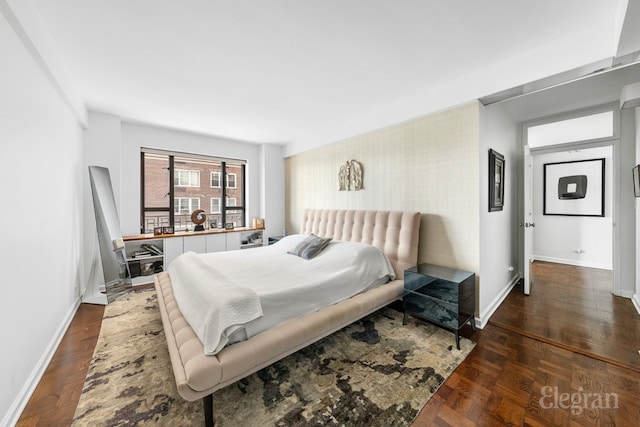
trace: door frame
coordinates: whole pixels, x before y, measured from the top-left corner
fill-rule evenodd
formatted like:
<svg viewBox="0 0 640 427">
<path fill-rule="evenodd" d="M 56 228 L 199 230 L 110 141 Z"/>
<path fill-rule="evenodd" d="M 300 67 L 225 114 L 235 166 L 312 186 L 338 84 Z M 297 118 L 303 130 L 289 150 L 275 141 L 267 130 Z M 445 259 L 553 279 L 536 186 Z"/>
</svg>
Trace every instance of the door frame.
<svg viewBox="0 0 640 427">
<path fill-rule="evenodd" d="M 533 184 L 526 182 L 525 163 L 525 152 L 527 144 L 527 129 L 532 126 L 573 118 L 605 111 L 613 111 L 613 136 L 604 138 L 566 143 L 535 148 L 529 148 L 529 153 L 532 164 L 535 155 L 579 149 L 584 149 L 608 146 L 612 147 L 613 180 L 612 217 L 612 264 L 613 284 L 612 293 L 621 296 L 626 296 L 621 290 L 621 264 L 619 255 L 621 251 L 621 230 L 617 225 L 620 221 L 620 191 L 621 179 L 619 171 L 621 166 L 620 151 L 620 112 L 619 107 L 616 103 L 601 105 L 586 109 L 578 110 L 563 114 L 554 115 L 520 123 L 520 131 L 522 147 L 520 165 L 522 169 L 519 174 L 522 180 L 520 195 L 522 199 L 519 203 L 519 223 L 524 225 L 527 220 L 525 209 L 525 202 L 524 198 L 527 194 L 532 197 L 532 192 L 527 192 L 523 189 Z M 533 239 L 534 227 L 527 234 L 523 225 L 519 234 L 521 240 L 519 254 L 522 279 L 530 278 L 530 263 L 536 259 L 532 254 L 529 260 L 525 258 L 527 239 Z M 530 288 L 530 283 L 525 285 L 525 292 Z M 533 206 L 532 200 L 528 200 L 529 206 Z M 531 179 L 537 178 L 531 172 Z"/>
</svg>

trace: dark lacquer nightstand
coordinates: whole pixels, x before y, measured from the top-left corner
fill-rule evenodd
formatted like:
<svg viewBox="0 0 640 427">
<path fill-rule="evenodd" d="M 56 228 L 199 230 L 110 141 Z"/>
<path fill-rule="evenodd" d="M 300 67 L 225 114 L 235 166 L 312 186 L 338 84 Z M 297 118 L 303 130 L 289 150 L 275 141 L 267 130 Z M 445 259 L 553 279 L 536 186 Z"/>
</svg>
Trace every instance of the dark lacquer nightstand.
<svg viewBox="0 0 640 427">
<path fill-rule="evenodd" d="M 404 323 L 406 323 L 410 314 L 451 331 L 455 333 L 457 349 L 460 349 L 459 331 L 468 321 L 475 332 L 474 314 L 475 310 L 475 274 L 473 273 L 430 264 L 421 264 L 415 267 L 405 270 L 403 303 L 404 307 Z"/>
<path fill-rule="evenodd" d="M 278 241 L 284 237 L 285 236 L 272 236 L 268 237 L 268 245 L 271 245 L 278 242 Z"/>
</svg>

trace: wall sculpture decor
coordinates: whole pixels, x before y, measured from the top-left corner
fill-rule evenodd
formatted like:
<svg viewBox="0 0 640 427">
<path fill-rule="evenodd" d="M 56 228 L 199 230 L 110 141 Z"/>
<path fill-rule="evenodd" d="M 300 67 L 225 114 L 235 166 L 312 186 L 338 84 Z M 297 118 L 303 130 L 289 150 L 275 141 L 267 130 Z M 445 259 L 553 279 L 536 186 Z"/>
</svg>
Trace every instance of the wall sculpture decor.
<svg viewBox="0 0 640 427">
<path fill-rule="evenodd" d="M 362 165 L 358 162 L 354 160 L 349 160 L 340 167 L 338 176 L 339 186 L 339 191 L 355 191 L 363 189 L 363 172 Z"/>
<path fill-rule="evenodd" d="M 543 215 L 582 216 L 604 216 L 604 207 L 605 203 L 604 192 L 605 158 L 551 163 L 544 164 L 543 187 L 544 194 L 543 201 Z"/>
</svg>

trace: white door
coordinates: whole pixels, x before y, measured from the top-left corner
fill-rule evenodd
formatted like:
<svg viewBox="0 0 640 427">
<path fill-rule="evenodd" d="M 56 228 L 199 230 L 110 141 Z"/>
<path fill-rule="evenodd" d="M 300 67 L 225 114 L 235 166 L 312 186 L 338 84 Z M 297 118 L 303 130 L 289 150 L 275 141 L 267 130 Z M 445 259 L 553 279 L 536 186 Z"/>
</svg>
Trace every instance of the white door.
<svg viewBox="0 0 640 427">
<path fill-rule="evenodd" d="M 533 176 L 532 157 L 528 146 L 524 146 L 524 220 L 522 224 L 524 228 L 524 294 L 529 296 L 531 287 L 530 274 L 530 270 L 532 253 L 533 233 L 535 227 L 535 223 L 533 215 L 533 203 L 532 196 Z"/>
</svg>

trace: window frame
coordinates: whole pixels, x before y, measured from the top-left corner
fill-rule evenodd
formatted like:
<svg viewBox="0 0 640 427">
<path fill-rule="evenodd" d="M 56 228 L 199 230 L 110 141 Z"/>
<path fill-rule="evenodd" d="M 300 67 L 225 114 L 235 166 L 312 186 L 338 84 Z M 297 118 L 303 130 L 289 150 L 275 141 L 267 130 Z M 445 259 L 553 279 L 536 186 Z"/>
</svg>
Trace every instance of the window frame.
<svg viewBox="0 0 640 427">
<path fill-rule="evenodd" d="M 200 198 L 198 197 L 174 197 L 174 214 L 181 215 L 187 215 L 196 210 L 200 209 Z M 176 211 L 177 208 L 178 210 L 181 206 L 182 208 L 182 203 L 178 203 L 176 207 L 176 201 L 183 201 L 185 200 L 189 201 L 188 202 L 188 211 L 184 213 L 182 212 Z M 193 207 L 193 201 L 197 201 L 197 207 Z"/>
<path fill-rule="evenodd" d="M 181 187 L 189 187 L 191 188 L 200 187 L 200 171 L 187 169 L 174 169 L 174 186 Z M 188 178 L 189 184 L 182 184 L 180 183 L 182 176 L 184 172 L 188 172 Z M 194 175 L 197 176 L 198 185 L 193 185 L 192 179 Z M 179 183 L 176 186 L 175 181 L 177 179 Z M 177 176 L 176 174 L 177 171 Z"/>
<path fill-rule="evenodd" d="M 211 171 L 210 176 L 210 188 L 221 188 L 222 173 L 217 171 Z M 215 174 L 217 177 L 217 179 L 218 185 L 213 185 L 213 178 Z"/>
<path fill-rule="evenodd" d="M 229 172 L 225 174 L 226 178 L 226 187 L 229 188 L 236 189 L 237 187 L 237 175 L 238 174 Z M 232 175 L 233 177 L 233 185 L 230 185 L 229 183 L 230 179 L 229 179 Z"/>
<path fill-rule="evenodd" d="M 222 213 L 221 206 L 221 198 L 219 197 L 211 197 L 210 200 L 210 213 L 213 214 L 220 214 Z M 218 201 L 218 209 L 216 212 L 213 208 L 213 201 L 216 200 Z"/>
<path fill-rule="evenodd" d="M 620 138 L 620 112 L 615 103 L 611 103 L 589 108 L 572 111 L 567 113 L 551 115 L 522 123 L 522 137 L 524 145 L 529 147 L 532 152 L 539 152 L 548 151 L 564 147 L 578 146 L 586 144 L 600 143 L 601 142 L 615 140 Z M 533 128 L 544 125 L 590 116 L 605 112 L 613 112 L 613 135 L 604 137 L 598 137 L 589 139 L 565 142 L 534 147 L 530 147 L 528 142 L 529 128 Z"/>
<path fill-rule="evenodd" d="M 175 185 L 175 171 L 188 169 L 176 169 L 175 158 L 195 161 L 199 160 L 213 163 L 220 167 L 220 171 L 211 171 L 211 174 L 218 173 L 222 176 L 226 176 L 227 165 L 235 168 L 240 167 L 241 185 L 237 187 L 237 172 L 231 172 L 235 177 L 235 187 L 228 187 L 241 192 L 237 196 L 244 202 L 240 206 L 227 206 L 225 194 L 227 188 L 227 179 L 220 179 L 221 187 L 211 187 L 211 179 L 208 186 L 202 183 L 200 171 L 196 170 L 200 184 L 199 188 L 204 189 L 209 188 L 221 188 L 220 213 L 211 212 L 212 215 L 220 215 L 221 223 L 242 221 L 243 226 L 247 226 L 247 214 L 246 205 L 247 201 L 246 160 L 232 159 L 188 153 L 154 149 L 141 146 L 140 157 L 140 228 L 141 234 L 148 234 L 154 230 L 146 228 L 146 216 L 150 213 L 163 214 L 167 216 L 169 224 L 176 227 L 176 215 L 183 215 L 175 212 L 175 188 L 183 188 L 187 186 Z M 167 156 L 169 176 L 167 186 L 169 203 L 168 207 L 145 206 L 145 154 Z M 234 216 L 233 221 L 229 221 L 229 216 Z M 203 204 L 200 199 L 199 206 Z M 239 213 L 241 219 L 237 218 Z M 198 198 L 202 199 L 201 194 Z"/>
</svg>

